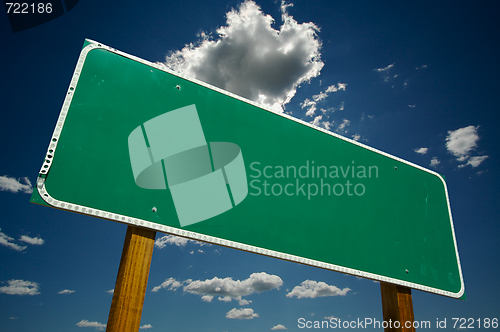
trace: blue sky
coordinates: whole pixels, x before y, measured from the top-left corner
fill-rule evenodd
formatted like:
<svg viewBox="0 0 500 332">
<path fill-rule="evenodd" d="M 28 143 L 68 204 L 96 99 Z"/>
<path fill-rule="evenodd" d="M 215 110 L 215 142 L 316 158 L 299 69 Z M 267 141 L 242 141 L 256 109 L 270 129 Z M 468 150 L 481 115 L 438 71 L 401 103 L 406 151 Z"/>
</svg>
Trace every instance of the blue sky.
<svg viewBox="0 0 500 332">
<path fill-rule="evenodd" d="M 499 26 L 492 3 L 465 1 L 451 3 L 423 1 L 407 4 L 396 1 L 381 2 L 295 1 L 284 4 L 277 1 L 215 1 L 205 4 L 195 1 L 151 1 L 147 5 L 131 1 L 108 0 L 97 3 L 81 0 L 75 8 L 57 19 L 24 31 L 12 33 L 6 14 L 0 15 L 2 98 L 0 189 L 0 324 L 2 331 L 91 331 L 105 328 L 126 229 L 126 225 L 29 204 L 29 199 L 84 39 L 89 38 L 152 62 L 163 62 L 173 69 L 220 86 L 288 114 L 443 174 L 446 178 L 467 295 L 466 302 L 413 290 L 415 320 L 435 322 L 447 319 L 447 329 L 453 329 L 453 318 L 474 318 L 477 329 L 478 320 L 500 318 L 498 277 L 500 252 L 498 150 Z M 140 327 L 147 331 L 236 331 L 301 330 L 298 319 L 314 321 L 335 318 L 343 321 L 369 318 L 382 320 L 380 287 L 377 282 L 217 246 L 188 241 L 158 233 Z M 282 52 L 291 52 L 294 60 L 286 67 L 280 62 Z M 270 85 L 264 73 L 273 71 L 277 82 Z M 225 297 L 213 296 L 216 288 L 226 290 Z M 269 52 L 265 62 L 257 60 L 262 52 Z"/>
</svg>

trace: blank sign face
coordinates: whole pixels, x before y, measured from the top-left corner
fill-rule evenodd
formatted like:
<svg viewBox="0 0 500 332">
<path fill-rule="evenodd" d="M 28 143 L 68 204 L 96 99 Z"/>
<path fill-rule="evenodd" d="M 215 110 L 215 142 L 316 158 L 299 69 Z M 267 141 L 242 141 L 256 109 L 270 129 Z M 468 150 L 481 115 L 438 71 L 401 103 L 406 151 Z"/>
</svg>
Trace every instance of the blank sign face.
<svg viewBox="0 0 500 332">
<path fill-rule="evenodd" d="M 453 297 L 462 297 L 464 287 L 446 186 L 443 178 L 434 172 L 286 115 L 265 109 L 254 103 L 204 83 L 175 74 L 161 65 L 148 62 L 92 41 L 86 41 L 65 98 L 32 199 L 36 203 L 239 249 Z"/>
</svg>

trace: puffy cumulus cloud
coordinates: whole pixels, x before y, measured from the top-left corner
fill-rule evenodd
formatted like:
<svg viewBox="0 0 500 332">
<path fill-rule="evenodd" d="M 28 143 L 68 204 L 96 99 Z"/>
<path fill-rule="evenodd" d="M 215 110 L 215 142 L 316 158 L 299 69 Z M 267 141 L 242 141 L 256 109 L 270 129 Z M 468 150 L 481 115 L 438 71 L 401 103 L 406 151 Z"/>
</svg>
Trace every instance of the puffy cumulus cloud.
<svg viewBox="0 0 500 332">
<path fill-rule="evenodd" d="M 233 319 L 252 319 L 260 316 L 256 313 L 254 313 L 254 310 L 250 308 L 238 309 L 234 308 L 227 312 L 226 314 L 226 318 Z"/>
<path fill-rule="evenodd" d="M 282 23 L 278 31 L 273 28 L 274 19 L 269 15 L 264 14 L 254 1 L 247 0 L 240 5 L 238 10 L 232 10 L 226 14 L 227 24 L 217 29 L 218 36 L 214 38 L 204 33 L 200 34 L 201 38 L 197 43 L 187 45 L 181 50 L 171 53 L 166 59 L 166 66 L 175 71 L 211 84 L 279 111 L 292 99 L 300 85 L 319 75 L 324 64 L 321 60 L 321 43 L 317 37 L 318 27 L 313 23 L 298 23 L 286 10 L 292 5 L 281 1 Z"/>
<path fill-rule="evenodd" d="M 71 294 L 75 292 L 74 290 L 70 290 L 67 289 L 63 290 L 57 293 L 60 294 Z"/>
<path fill-rule="evenodd" d="M 331 296 L 344 296 L 351 290 L 347 287 L 342 290 L 335 286 L 327 284 L 323 282 L 319 282 L 312 280 L 305 280 L 300 285 L 293 287 L 295 288 L 286 295 L 287 297 L 308 298 L 313 298 Z"/>
<path fill-rule="evenodd" d="M 242 306 L 250 304 L 252 301 L 249 301 L 245 299 L 241 299 L 240 301 L 239 299 L 239 305 Z"/>
<path fill-rule="evenodd" d="M 3 293 L 11 295 L 36 295 L 40 294 L 39 289 L 39 284 L 35 282 L 20 280 L 13 280 L 8 280 L 8 286 L 0 287 L 0 293 Z"/>
<path fill-rule="evenodd" d="M 19 240 L 26 243 L 33 245 L 42 245 L 44 244 L 44 240 L 43 239 L 38 237 L 32 238 L 28 236 L 24 235 L 22 235 Z"/>
<path fill-rule="evenodd" d="M 183 290 L 188 293 L 197 294 L 204 296 L 218 296 L 219 300 L 228 302 L 234 299 L 242 302 L 242 296 L 246 296 L 255 293 L 259 293 L 281 287 L 283 283 L 282 279 L 276 275 L 270 275 L 264 272 L 250 274 L 250 277 L 242 281 L 233 279 L 229 277 L 223 279 L 216 277 L 202 281 L 198 280 L 193 281 L 186 285 Z"/>
<path fill-rule="evenodd" d="M 209 295 L 205 295 L 201 297 L 202 300 L 206 302 L 211 302 L 214 296 Z"/>
<path fill-rule="evenodd" d="M 414 150 L 416 153 L 421 154 L 426 154 L 428 152 L 428 148 L 422 147 L 421 148 L 415 149 Z"/>
<path fill-rule="evenodd" d="M 75 324 L 79 327 L 91 327 L 96 328 L 96 330 L 102 331 L 106 328 L 106 324 L 104 324 L 97 322 L 91 322 L 87 320 L 83 320 Z"/>
<path fill-rule="evenodd" d="M 18 251 L 22 251 L 26 249 L 27 247 L 25 246 L 21 246 L 11 241 L 15 241 L 13 240 L 15 239 L 2 232 L 0 232 L 0 245 L 2 245 L 14 250 Z"/>
<path fill-rule="evenodd" d="M 175 245 L 181 247 L 183 247 L 187 245 L 187 243 L 191 243 L 196 244 L 201 246 L 208 245 L 210 245 L 202 242 L 201 242 L 185 238 L 172 235 L 167 235 L 160 238 L 155 241 L 155 247 L 159 249 L 161 249 L 167 246 L 168 245 Z"/>
<path fill-rule="evenodd" d="M 460 128 L 454 131 L 448 131 L 448 135 L 446 138 L 446 146 L 449 152 L 453 154 L 460 162 L 464 161 L 468 158 L 471 151 L 477 147 L 477 142 L 479 139 L 477 132 L 478 127 L 472 126 Z"/>
<path fill-rule="evenodd" d="M 139 329 L 148 329 L 153 328 L 151 324 L 146 324 L 144 325 L 139 327 Z"/>
<path fill-rule="evenodd" d="M 484 160 L 488 158 L 487 155 L 470 157 L 471 152 L 477 148 L 477 143 L 479 139 L 478 130 L 479 126 L 468 126 L 466 127 L 460 128 L 454 131 L 448 131 L 448 134 L 446 138 L 446 146 L 449 152 L 453 154 L 459 162 L 463 162 L 467 161 L 467 163 L 460 165 L 459 168 L 466 167 L 464 166 L 470 165 L 473 167 L 478 167 Z"/>
<path fill-rule="evenodd" d="M 438 159 L 437 157 L 433 157 L 431 160 L 430 165 L 432 167 L 437 167 L 437 164 L 438 166 L 441 162 Z"/>
<path fill-rule="evenodd" d="M 245 305 L 251 302 L 241 298 L 254 293 L 258 293 L 274 289 L 278 289 L 283 283 L 282 279 L 276 275 L 270 275 L 264 272 L 251 274 L 246 280 L 234 280 L 230 277 L 222 278 L 215 277 L 211 279 L 201 280 L 194 280 L 189 279 L 181 282 L 173 278 L 168 279 L 160 285 L 153 288 L 152 292 L 157 292 L 163 288 L 170 290 L 175 290 L 182 286 L 184 292 L 200 295 L 202 300 L 210 303 L 215 296 L 220 301 L 229 302 L 233 300 L 238 300 L 240 305 Z"/>
<path fill-rule="evenodd" d="M 271 328 L 271 330 L 285 330 L 287 329 L 284 325 L 280 324 L 277 325 Z"/>
<path fill-rule="evenodd" d="M 33 192 L 33 188 L 31 183 L 30 181 L 27 177 L 23 177 L 24 185 L 22 182 L 21 184 L 21 179 L 17 179 L 6 176 L 0 176 L 0 191 L 10 191 L 15 193 L 20 192 L 27 193 L 29 194 Z"/>
</svg>

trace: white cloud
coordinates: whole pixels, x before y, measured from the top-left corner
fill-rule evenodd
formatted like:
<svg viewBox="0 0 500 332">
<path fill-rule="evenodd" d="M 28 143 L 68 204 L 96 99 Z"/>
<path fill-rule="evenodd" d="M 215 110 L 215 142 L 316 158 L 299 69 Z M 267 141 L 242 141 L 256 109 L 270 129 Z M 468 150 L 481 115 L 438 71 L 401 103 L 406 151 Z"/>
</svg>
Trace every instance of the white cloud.
<svg viewBox="0 0 500 332">
<path fill-rule="evenodd" d="M 438 159 L 437 157 L 433 157 L 431 160 L 430 166 L 435 167 L 441 163 Z"/>
<path fill-rule="evenodd" d="M 352 134 L 352 139 L 355 141 L 359 141 L 361 137 L 359 134 L 354 134 L 353 136 Z"/>
<path fill-rule="evenodd" d="M 33 188 L 31 183 L 29 179 L 27 177 L 23 177 L 22 180 L 24 180 L 25 184 L 22 184 L 19 179 L 12 178 L 7 176 L 0 176 L 0 191 L 10 191 L 15 193 L 20 192 L 28 193 L 29 194 L 33 192 Z"/>
<path fill-rule="evenodd" d="M 312 280 L 305 280 L 299 285 L 294 287 L 294 289 L 285 296 L 289 297 L 306 298 L 311 298 L 331 296 L 344 296 L 351 290 L 347 287 L 342 290 L 335 286 L 327 284 L 323 282 L 319 282 Z"/>
<path fill-rule="evenodd" d="M 457 159 L 458 161 L 462 162 L 469 158 L 469 153 L 477 147 L 477 142 L 479 139 L 477 132 L 478 127 L 472 126 L 460 128 L 454 131 L 448 131 L 448 135 L 446 138 L 446 146 L 449 152 L 453 154 Z"/>
<path fill-rule="evenodd" d="M 101 331 L 105 329 L 106 328 L 106 324 L 104 324 L 96 322 L 91 322 L 87 320 L 83 320 L 75 324 L 79 327 L 93 327 L 97 329 L 95 330 L 99 330 Z"/>
<path fill-rule="evenodd" d="M 346 119 L 343 119 L 343 121 L 338 127 L 336 131 L 342 133 L 346 134 L 348 131 L 346 127 L 348 127 L 350 125 L 350 121 Z"/>
<path fill-rule="evenodd" d="M 323 115 L 318 115 L 320 116 L 316 116 L 314 120 L 310 122 L 311 124 L 316 126 L 325 128 L 326 130 L 330 130 L 331 126 L 333 125 L 333 121 L 321 121 L 323 117 Z"/>
<path fill-rule="evenodd" d="M 173 70 L 198 79 L 257 102 L 262 102 L 278 111 L 282 111 L 284 105 L 291 100 L 300 84 L 307 82 L 319 75 L 324 64 L 320 58 L 321 43 L 317 37 L 318 27 L 313 23 L 299 23 L 287 13 L 287 7 L 292 5 L 282 2 L 282 24 L 278 30 L 273 28 L 274 19 L 269 15 L 265 15 L 257 4 L 251 0 L 247 0 L 240 5 L 238 10 L 232 10 L 226 14 L 227 24 L 217 29 L 218 36 L 213 38 L 205 33 L 200 34 L 201 39 L 195 44 L 186 45 L 182 50 L 174 52 L 166 58 L 166 65 Z"/>
<path fill-rule="evenodd" d="M 152 289 L 153 292 L 157 292 L 161 289 L 163 288 L 167 288 L 169 290 L 175 290 L 180 287 L 184 284 L 187 283 L 189 283 L 193 280 L 189 279 L 183 282 L 180 282 L 175 279 L 171 277 L 171 278 L 166 279 L 161 285 L 157 286 Z"/>
<path fill-rule="evenodd" d="M 475 156 L 470 158 L 466 164 L 460 165 L 459 164 L 459 168 L 464 167 L 468 165 L 470 165 L 474 168 L 479 166 L 483 161 L 489 157 L 490 156 L 485 155 L 483 156 Z"/>
<path fill-rule="evenodd" d="M 335 320 L 339 320 L 339 318 L 332 316 L 327 316 L 323 318 L 326 320 L 333 320 L 331 319 Z"/>
<path fill-rule="evenodd" d="M 211 302 L 214 296 L 209 295 L 205 295 L 201 297 L 202 300 L 206 302 Z"/>
<path fill-rule="evenodd" d="M 8 280 L 8 286 L 0 287 L 0 293 L 3 293 L 11 295 L 36 295 L 40 294 L 38 287 L 39 287 L 39 284 L 35 282 L 20 280 L 13 280 Z"/>
<path fill-rule="evenodd" d="M 145 324 L 147 325 L 140 326 L 139 329 L 148 329 L 153 328 L 151 324 Z"/>
<path fill-rule="evenodd" d="M 252 319 L 260 316 L 256 313 L 254 313 L 254 310 L 250 308 L 238 309 L 234 308 L 227 312 L 226 314 L 226 318 L 233 319 Z"/>
<path fill-rule="evenodd" d="M 241 281 L 233 279 L 229 277 L 223 279 L 216 277 L 204 280 L 194 280 L 189 279 L 182 282 L 177 281 L 173 278 L 169 278 L 159 286 L 154 287 L 152 291 L 156 292 L 163 288 L 170 290 L 175 290 L 183 285 L 184 292 L 200 295 L 203 301 L 207 302 L 211 302 L 214 296 L 217 296 L 218 300 L 226 302 L 237 300 L 240 305 L 245 305 L 251 302 L 241 298 L 251 294 L 277 289 L 282 286 L 283 282 L 279 276 L 275 275 L 271 275 L 264 272 L 250 274 L 249 278 Z"/>
<path fill-rule="evenodd" d="M 280 324 L 277 325 L 271 328 L 271 330 L 285 330 L 287 329 L 284 325 Z"/>
<path fill-rule="evenodd" d="M 308 109 L 306 113 L 306 116 L 312 116 L 315 114 L 316 108 L 316 102 L 314 101 L 312 101 L 307 98 L 300 104 L 302 109 L 307 107 Z"/>
<path fill-rule="evenodd" d="M 38 237 L 32 238 L 28 236 L 24 235 L 22 235 L 19 240 L 23 242 L 25 242 L 34 245 L 40 245 L 44 244 L 44 240 Z"/>
<path fill-rule="evenodd" d="M 249 301 L 245 299 L 241 299 L 240 301 L 239 299 L 239 305 L 242 306 L 250 304 L 252 301 Z"/>
<path fill-rule="evenodd" d="M 165 248 L 167 244 L 174 245 L 181 247 L 183 247 L 187 245 L 187 243 L 191 243 L 196 244 L 201 246 L 208 245 L 210 245 L 209 244 L 185 238 L 172 235 L 167 235 L 160 238 L 155 241 L 155 247 L 159 249 Z"/>
<path fill-rule="evenodd" d="M 75 292 L 74 290 L 70 290 L 67 289 L 63 290 L 57 293 L 60 294 L 70 294 Z"/>
<path fill-rule="evenodd" d="M 110 289 L 112 290 L 108 290 L 107 293 L 112 294 L 114 294 L 114 289 Z"/>
<path fill-rule="evenodd" d="M 421 148 L 415 149 L 413 150 L 417 153 L 422 154 L 426 154 L 428 152 L 428 148 L 422 147 Z"/>
<path fill-rule="evenodd" d="M 15 240 L 11 237 L 2 232 L 0 232 L 0 245 L 2 245 L 14 250 L 18 251 L 22 251 L 26 249 L 28 247 L 24 246 L 20 246 L 12 241 L 14 241 Z"/>
<path fill-rule="evenodd" d="M 218 300 L 224 302 L 231 302 L 232 300 L 232 298 L 228 296 L 224 296 L 226 297 L 218 297 Z"/>
<path fill-rule="evenodd" d="M 316 126 L 320 126 L 321 124 L 322 115 L 318 115 L 320 116 L 316 116 L 314 120 L 311 122 L 310 123 Z"/>
<path fill-rule="evenodd" d="M 394 67 L 395 63 L 393 63 L 383 68 L 380 68 L 374 69 L 374 71 L 379 72 L 383 72 L 387 71 L 393 67 Z"/>
<path fill-rule="evenodd" d="M 327 98 L 331 92 L 336 92 L 341 90 L 345 91 L 347 83 L 339 83 L 336 85 L 332 85 L 328 87 L 324 91 L 312 96 L 312 101 L 307 98 L 300 104 L 302 109 L 307 108 L 306 116 L 313 116 L 316 110 L 316 106 L 318 102 Z M 339 109 L 342 110 L 344 109 L 344 104 L 343 101 Z M 323 109 L 322 108 L 322 112 L 325 113 L 328 111 Z M 331 109 L 334 110 L 336 109 Z"/>
</svg>

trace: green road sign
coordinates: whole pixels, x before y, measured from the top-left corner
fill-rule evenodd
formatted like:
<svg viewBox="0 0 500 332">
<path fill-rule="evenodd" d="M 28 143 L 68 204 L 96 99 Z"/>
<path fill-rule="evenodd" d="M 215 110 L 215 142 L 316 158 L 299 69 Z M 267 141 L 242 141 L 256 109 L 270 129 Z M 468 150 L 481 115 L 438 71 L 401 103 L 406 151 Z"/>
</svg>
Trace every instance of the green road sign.
<svg viewBox="0 0 500 332">
<path fill-rule="evenodd" d="M 442 177 L 434 172 L 283 114 L 267 110 L 252 102 L 209 85 L 172 72 L 160 64 L 154 64 L 92 41 L 86 40 L 72 79 L 31 200 L 36 203 L 252 252 L 457 298 L 464 294 L 464 286 L 446 186 Z"/>
</svg>

